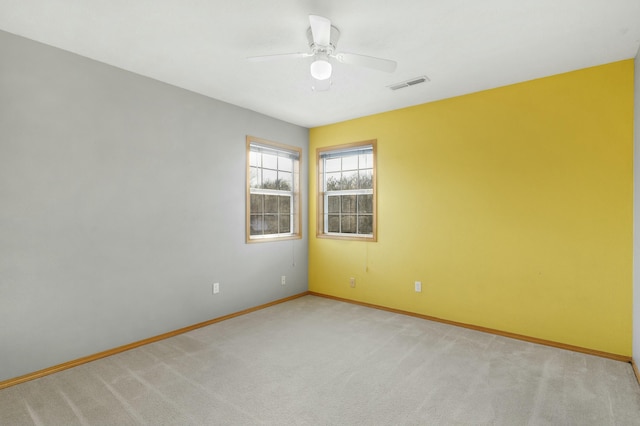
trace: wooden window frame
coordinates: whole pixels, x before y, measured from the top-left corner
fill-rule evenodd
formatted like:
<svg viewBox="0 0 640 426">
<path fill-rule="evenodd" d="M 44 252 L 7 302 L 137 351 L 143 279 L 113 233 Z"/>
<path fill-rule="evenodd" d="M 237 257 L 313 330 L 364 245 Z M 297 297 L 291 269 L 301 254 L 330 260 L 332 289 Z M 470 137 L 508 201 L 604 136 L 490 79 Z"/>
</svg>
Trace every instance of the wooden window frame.
<svg viewBox="0 0 640 426">
<path fill-rule="evenodd" d="M 316 238 L 322 238 L 343 240 L 377 242 L 377 141 L 376 139 L 333 146 L 317 148 L 316 153 L 317 177 L 317 206 L 316 229 Z M 326 208 L 325 203 L 326 198 L 324 162 L 323 158 L 329 153 L 336 153 L 352 151 L 367 147 L 371 148 L 373 153 L 372 176 L 372 234 L 342 233 L 329 233 L 326 229 L 325 212 Z M 355 189 L 354 194 L 358 192 Z"/>
<path fill-rule="evenodd" d="M 302 230 L 300 217 L 301 211 L 301 199 L 300 172 L 302 165 L 302 149 L 297 147 L 275 142 L 251 136 L 246 136 L 246 196 L 245 205 L 246 209 L 245 218 L 245 243 L 253 243 L 270 242 L 297 239 L 302 239 Z M 291 199 L 291 232 L 287 233 L 267 234 L 257 235 L 251 233 L 251 194 L 270 194 L 277 195 L 281 191 L 256 188 L 251 188 L 251 150 L 252 145 L 267 150 L 272 150 L 276 152 L 289 154 L 296 158 L 293 159 L 292 181 Z M 261 165 L 260 170 L 265 169 Z"/>
</svg>

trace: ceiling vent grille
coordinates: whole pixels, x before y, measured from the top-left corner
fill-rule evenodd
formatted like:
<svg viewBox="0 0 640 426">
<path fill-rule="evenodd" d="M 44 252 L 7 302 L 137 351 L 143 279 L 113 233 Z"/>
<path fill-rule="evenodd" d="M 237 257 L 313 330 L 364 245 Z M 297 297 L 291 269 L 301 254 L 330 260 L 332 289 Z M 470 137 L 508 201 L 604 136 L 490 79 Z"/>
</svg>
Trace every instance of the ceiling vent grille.
<svg viewBox="0 0 640 426">
<path fill-rule="evenodd" d="M 391 90 L 397 90 L 408 87 L 423 83 L 430 81 L 430 79 L 426 76 L 421 76 L 402 82 L 398 83 L 388 86 Z"/>
</svg>

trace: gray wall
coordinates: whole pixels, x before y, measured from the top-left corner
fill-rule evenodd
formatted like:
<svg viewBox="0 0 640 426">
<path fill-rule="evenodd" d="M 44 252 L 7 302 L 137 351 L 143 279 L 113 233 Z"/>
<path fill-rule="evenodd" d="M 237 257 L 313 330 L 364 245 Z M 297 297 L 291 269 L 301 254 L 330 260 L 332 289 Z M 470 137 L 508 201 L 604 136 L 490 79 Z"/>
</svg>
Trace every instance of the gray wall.
<svg viewBox="0 0 640 426">
<path fill-rule="evenodd" d="M 307 194 L 303 194 L 303 240 L 246 245 L 244 241 L 245 183 L 245 138 L 247 134 L 303 148 L 303 162 L 308 160 L 308 130 L 0 31 L 0 381 L 301 292 L 307 291 Z M 220 294 L 212 295 L 211 284 L 220 281 Z M 308 177 L 305 170 L 300 186 L 307 188 Z M 280 286 L 280 275 L 287 275 L 287 286 Z"/>
<path fill-rule="evenodd" d="M 633 346 L 632 351 L 634 360 L 640 369 L 640 50 L 635 59 L 634 92 L 634 187 L 634 242 L 633 305 Z"/>
</svg>

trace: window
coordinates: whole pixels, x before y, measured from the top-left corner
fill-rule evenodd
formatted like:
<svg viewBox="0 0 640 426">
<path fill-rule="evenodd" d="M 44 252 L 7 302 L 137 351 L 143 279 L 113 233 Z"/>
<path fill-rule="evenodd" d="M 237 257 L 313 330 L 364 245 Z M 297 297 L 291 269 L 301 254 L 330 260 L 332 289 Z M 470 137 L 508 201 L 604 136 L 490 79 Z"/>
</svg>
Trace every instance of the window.
<svg viewBox="0 0 640 426">
<path fill-rule="evenodd" d="M 301 238 L 299 214 L 300 210 L 299 176 L 301 156 L 301 149 L 259 139 L 247 136 L 247 178 L 246 201 L 247 206 L 246 221 L 246 242 L 271 241 L 278 239 L 286 239 Z"/>
<path fill-rule="evenodd" d="M 376 140 L 326 148 L 317 149 L 318 174 L 318 198 L 317 237 L 353 239 L 372 241 L 376 241 L 376 170 L 375 166 L 376 146 Z"/>
</svg>

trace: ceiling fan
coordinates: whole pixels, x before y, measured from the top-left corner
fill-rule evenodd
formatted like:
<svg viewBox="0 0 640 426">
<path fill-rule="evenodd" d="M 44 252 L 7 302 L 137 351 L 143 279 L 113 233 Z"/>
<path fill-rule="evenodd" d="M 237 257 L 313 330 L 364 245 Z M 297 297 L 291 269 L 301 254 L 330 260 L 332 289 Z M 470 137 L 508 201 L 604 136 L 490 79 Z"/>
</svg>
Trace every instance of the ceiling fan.
<svg viewBox="0 0 640 426">
<path fill-rule="evenodd" d="M 394 72 L 397 65 L 395 61 L 363 55 L 336 51 L 340 32 L 331 22 L 328 18 L 316 15 L 309 15 L 310 26 L 307 31 L 307 37 L 309 41 L 310 52 L 302 53 L 292 53 L 250 57 L 246 59 L 253 62 L 285 58 L 301 58 L 314 57 L 313 61 L 310 66 L 310 72 L 313 79 L 313 90 L 318 91 L 324 91 L 329 89 L 331 85 L 332 66 L 329 59 L 334 59 L 341 63 L 356 65 L 370 68 L 386 72 Z"/>
</svg>

